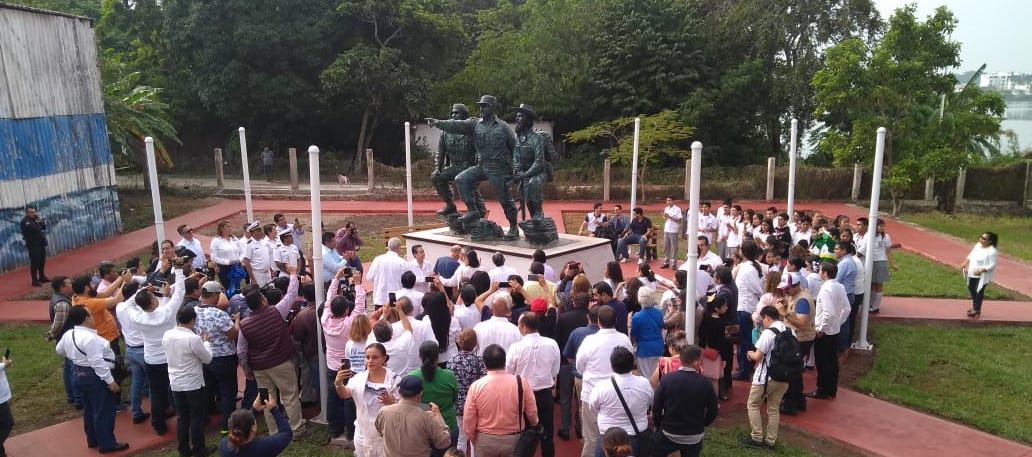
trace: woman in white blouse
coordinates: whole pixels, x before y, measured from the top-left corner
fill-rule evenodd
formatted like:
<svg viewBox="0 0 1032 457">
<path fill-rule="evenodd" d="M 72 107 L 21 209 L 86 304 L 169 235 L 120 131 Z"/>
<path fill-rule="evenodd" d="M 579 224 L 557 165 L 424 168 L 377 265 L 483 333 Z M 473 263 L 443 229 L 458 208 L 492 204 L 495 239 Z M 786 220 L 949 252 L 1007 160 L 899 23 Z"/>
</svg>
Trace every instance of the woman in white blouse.
<svg viewBox="0 0 1032 457">
<path fill-rule="evenodd" d="M 998 254 L 997 248 L 998 236 L 995 232 L 985 232 L 981 236 L 961 266 L 962 271 L 968 279 L 968 288 L 972 298 L 973 307 L 967 311 L 967 316 L 975 318 L 980 317 L 981 309 L 985 288 L 993 279 L 997 264 Z"/>
<path fill-rule="evenodd" d="M 739 371 L 731 378 L 738 380 L 750 379 L 754 365 L 752 361 L 747 358 L 745 354 L 753 349 L 753 342 L 751 336 L 753 325 L 752 314 L 764 292 L 763 279 L 765 270 L 756 260 L 762 252 L 757 244 L 750 240 L 746 240 L 742 245 L 741 251 L 742 257 L 735 280 L 738 293 L 738 301 L 737 308 L 739 329 L 740 327 L 738 346 L 738 363 Z"/>
<path fill-rule="evenodd" d="M 476 251 L 470 249 L 463 252 L 460 257 L 460 265 L 452 276 L 448 278 L 441 278 L 442 285 L 450 287 L 460 287 L 469 281 L 475 271 L 487 271 L 481 265 Z"/>
<path fill-rule="evenodd" d="M 348 369 L 338 370 L 334 384 L 336 394 L 342 399 L 354 399 L 356 410 L 354 444 L 356 457 L 384 457 L 383 439 L 374 427 L 374 421 L 381 408 L 396 402 L 396 386 L 400 377 L 385 366 L 387 351 L 381 343 L 373 343 L 366 348 L 365 371 L 355 373 Z"/>
<path fill-rule="evenodd" d="M 230 272 L 233 265 L 239 265 L 242 254 L 238 240 L 233 234 L 228 220 L 221 220 L 217 227 L 217 235 L 210 241 L 209 251 L 211 259 L 215 262 L 218 267 L 218 274 L 220 282 L 228 289 L 231 285 Z"/>
</svg>

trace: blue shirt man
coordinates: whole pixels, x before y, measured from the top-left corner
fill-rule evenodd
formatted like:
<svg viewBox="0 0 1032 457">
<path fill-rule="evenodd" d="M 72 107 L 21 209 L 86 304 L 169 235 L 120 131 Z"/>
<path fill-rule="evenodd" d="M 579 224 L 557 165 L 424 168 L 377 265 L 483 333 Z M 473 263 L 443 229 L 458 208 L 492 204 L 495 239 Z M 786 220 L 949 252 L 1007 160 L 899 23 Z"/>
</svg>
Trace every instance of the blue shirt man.
<svg viewBox="0 0 1032 457">
<path fill-rule="evenodd" d="M 838 272 L 836 279 L 842 284 L 846 291 L 850 301 L 852 301 L 855 282 L 857 279 L 857 269 L 852 257 L 856 253 L 854 245 L 850 242 L 841 241 L 836 244 L 834 250 L 834 254 L 837 260 Z"/>
</svg>

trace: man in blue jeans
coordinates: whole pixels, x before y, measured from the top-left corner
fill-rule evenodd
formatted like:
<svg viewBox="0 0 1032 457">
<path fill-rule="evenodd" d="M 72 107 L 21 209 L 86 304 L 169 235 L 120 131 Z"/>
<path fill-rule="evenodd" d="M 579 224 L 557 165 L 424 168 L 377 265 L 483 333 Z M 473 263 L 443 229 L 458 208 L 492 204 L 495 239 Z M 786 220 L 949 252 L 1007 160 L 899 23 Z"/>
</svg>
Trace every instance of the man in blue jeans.
<svg viewBox="0 0 1032 457">
<path fill-rule="evenodd" d="M 128 298 L 116 305 L 115 312 L 121 326 L 126 348 L 126 364 L 130 368 L 131 376 L 130 394 L 129 399 L 134 424 L 139 424 L 148 420 L 152 414 L 143 412 L 141 405 L 143 393 L 149 391 L 145 368 L 144 351 L 144 338 L 137 325 L 129 316 L 129 308 L 135 305 L 135 295 L 140 287 L 134 280 L 123 286 L 123 296 Z"/>
<path fill-rule="evenodd" d="M 629 223 L 627 228 L 620 236 L 617 246 L 617 257 L 621 262 L 625 262 L 629 260 L 628 244 L 638 244 L 639 250 L 639 262 L 644 262 L 647 245 L 646 235 L 652 227 L 652 221 L 643 215 L 643 208 L 636 206 L 633 210 L 633 216 Z"/>
</svg>

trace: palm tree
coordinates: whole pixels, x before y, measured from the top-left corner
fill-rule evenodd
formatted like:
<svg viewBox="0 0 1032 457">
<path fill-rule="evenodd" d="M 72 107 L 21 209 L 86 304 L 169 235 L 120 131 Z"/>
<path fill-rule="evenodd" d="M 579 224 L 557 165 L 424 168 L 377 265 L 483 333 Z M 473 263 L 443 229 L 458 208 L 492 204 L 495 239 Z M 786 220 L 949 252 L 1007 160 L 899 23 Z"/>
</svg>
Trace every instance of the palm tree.
<svg viewBox="0 0 1032 457">
<path fill-rule="evenodd" d="M 166 149 L 166 140 L 181 144 L 175 128 L 170 121 L 169 106 L 160 99 L 162 89 L 138 84 L 141 77 L 141 72 L 128 72 L 122 63 L 106 58 L 101 61 L 102 79 L 104 83 L 104 102 L 110 142 L 117 157 L 138 168 L 142 168 L 144 148 L 144 137 L 149 136 L 154 138 L 156 159 L 163 167 L 172 168 L 174 164 Z"/>
</svg>

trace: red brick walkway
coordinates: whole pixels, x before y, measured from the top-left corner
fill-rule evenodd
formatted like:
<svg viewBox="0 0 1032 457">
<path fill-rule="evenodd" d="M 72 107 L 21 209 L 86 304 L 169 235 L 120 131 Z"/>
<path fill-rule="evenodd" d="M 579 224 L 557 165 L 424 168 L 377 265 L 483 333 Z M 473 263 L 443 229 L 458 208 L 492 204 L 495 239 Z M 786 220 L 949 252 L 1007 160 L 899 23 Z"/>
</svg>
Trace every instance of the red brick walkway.
<svg viewBox="0 0 1032 457">
<path fill-rule="evenodd" d="M 786 418 L 786 422 L 830 437 L 875 455 L 900 456 L 984 455 L 1032 457 L 1032 447 L 1000 438 L 983 432 L 845 389 L 840 389 L 838 397 L 830 401 L 811 401 L 809 411 L 799 416 Z M 96 453 L 81 445 L 82 421 L 77 419 L 12 437 L 6 443 L 11 457 L 64 455 L 68 457 L 91 456 Z M 48 259 L 49 275 L 73 274 L 96 265 L 98 261 L 124 255 L 147 247 L 155 236 L 151 228 L 118 236 Z M 975 241 L 966 244 L 949 237 L 890 220 L 887 229 L 896 243 L 949 265 L 959 266 Z M 46 303 L 41 301 L 8 301 L 31 291 L 24 267 L 0 275 L 0 321 L 47 321 Z M 912 299 L 893 297 L 885 299 L 880 318 L 939 319 L 962 319 L 967 303 L 963 300 Z M 127 414 L 119 414 L 116 424 L 116 435 L 133 446 L 124 455 L 172 441 L 173 434 L 157 438 L 147 425 L 133 425 Z M 166 232 L 171 235 L 178 224 L 208 225 L 244 209 L 242 201 L 228 201 L 165 222 Z M 1032 266 L 1003 256 L 997 274 L 997 283 L 1032 297 Z M 328 213 L 403 213 L 406 209 L 404 201 L 323 201 L 322 210 Z M 1032 305 L 1018 302 L 987 302 L 982 320 L 1006 322 L 1032 322 Z M 796 208 L 820 211 L 829 216 L 844 214 L 854 218 L 867 215 L 866 209 L 837 203 L 798 202 Z M 302 215 L 311 209 L 307 201 L 254 200 L 254 210 L 259 212 L 280 211 Z M 589 212 L 593 203 L 589 201 L 546 202 L 545 209 L 563 232 L 562 211 Z M 746 383 L 735 383 L 731 402 L 724 404 L 725 408 L 741 408 L 748 388 Z M 557 441 L 558 455 L 575 455 L 580 446 L 577 440 Z M 424 201 L 414 203 L 415 212 L 428 213 L 437 209 L 440 203 Z M 744 207 L 763 208 L 771 205 L 765 202 L 742 202 Z M 647 205 L 648 210 L 661 211 L 662 204 Z M 496 207 L 492 219 L 504 224 Z M 624 264 L 627 273 L 632 273 L 633 263 Z M 814 381 L 808 374 L 806 382 L 811 387 Z M 784 201 L 775 205 L 783 208 Z"/>
</svg>

